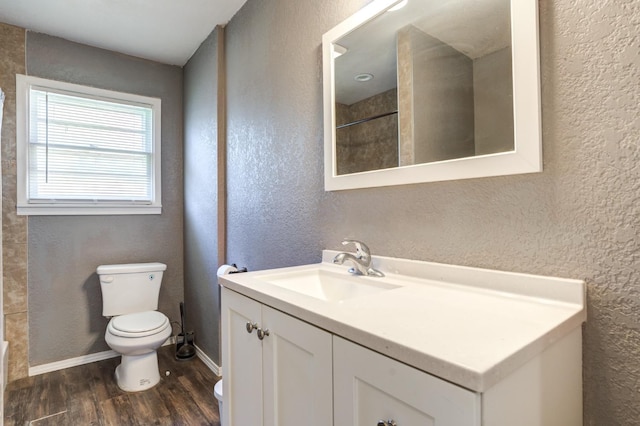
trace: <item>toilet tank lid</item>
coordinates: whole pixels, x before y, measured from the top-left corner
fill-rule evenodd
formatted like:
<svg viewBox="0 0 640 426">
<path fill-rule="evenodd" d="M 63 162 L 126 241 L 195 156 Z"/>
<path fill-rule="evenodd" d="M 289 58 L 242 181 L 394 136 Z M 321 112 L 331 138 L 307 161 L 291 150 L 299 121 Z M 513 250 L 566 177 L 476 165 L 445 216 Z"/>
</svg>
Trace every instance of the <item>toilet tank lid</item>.
<svg viewBox="0 0 640 426">
<path fill-rule="evenodd" d="M 167 267 L 166 264 L 154 262 L 155 263 L 147 263 L 125 264 L 105 265 L 101 265 L 97 267 L 97 275 L 106 275 L 132 273 L 137 273 L 152 272 L 165 271 Z"/>
</svg>

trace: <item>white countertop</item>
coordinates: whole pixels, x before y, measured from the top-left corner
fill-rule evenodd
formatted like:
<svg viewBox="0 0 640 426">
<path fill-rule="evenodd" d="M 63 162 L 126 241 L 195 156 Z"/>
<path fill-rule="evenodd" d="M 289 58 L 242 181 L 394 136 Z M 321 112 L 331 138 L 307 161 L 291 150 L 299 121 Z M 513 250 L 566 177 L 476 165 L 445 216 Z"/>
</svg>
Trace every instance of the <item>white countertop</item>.
<svg viewBox="0 0 640 426">
<path fill-rule="evenodd" d="M 401 287 L 339 302 L 327 302 L 270 284 L 257 277 L 269 274 L 317 268 L 347 274 L 348 267 L 332 265 L 331 259 L 339 252 L 324 250 L 321 264 L 219 276 L 219 283 L 225 287 L 378 352 L 441 378 L 478 392 L 485 391 L 586 321 L 584 281 L 530 275 L 374 256 L 374 266 L 386 274 L 381 280 L 406 283 Z"/>
</svg>

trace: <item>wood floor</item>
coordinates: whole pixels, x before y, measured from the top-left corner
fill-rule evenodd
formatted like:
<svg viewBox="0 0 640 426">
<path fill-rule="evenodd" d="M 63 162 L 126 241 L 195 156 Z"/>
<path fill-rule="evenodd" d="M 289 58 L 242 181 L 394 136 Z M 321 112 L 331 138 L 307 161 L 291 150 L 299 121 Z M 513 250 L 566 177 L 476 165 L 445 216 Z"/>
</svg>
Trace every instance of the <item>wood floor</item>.
<svg viewBox="0 0 640 426">
<path fill-rule="evenodd" d="M 174 346 L 161 347 L 158 353 L 161 381 L 157 386 L 146 391 L 131 393 L 120 390 L 115 383 L 114 372 L 120 358 L 111 359 L 14 381 L 7 386 L 5 397 L 5 425 L 32 425 L 36 426 L 55 425 L 210 425 L 220 426 L 217 402 L 213 394 L 213 386 L 219 379 L 196 357 L 188 361 L 176 361 L 174 357 Z M 167 377 L 165 371 L 171 372 Z"/>
</svg>

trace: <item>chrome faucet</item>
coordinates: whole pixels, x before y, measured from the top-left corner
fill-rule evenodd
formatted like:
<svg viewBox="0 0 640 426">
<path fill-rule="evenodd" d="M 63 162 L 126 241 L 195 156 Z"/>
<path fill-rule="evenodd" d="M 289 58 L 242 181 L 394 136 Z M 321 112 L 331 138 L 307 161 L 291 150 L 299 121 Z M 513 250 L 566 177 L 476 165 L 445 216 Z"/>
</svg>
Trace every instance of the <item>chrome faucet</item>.
<svg viewBox="0 0 640 426">
<path fill-rule="evenodd" d="M 355 240 L 346 239 L 342 241 L 342 245 L 353 244 L 355 245 L 356 249 L 355 255 L 347 252 L 342 252 L 335 256 L 333 260 L 334 264 L 342 265 L 347 260 L 351 262 L 354 266 L 347 271 L 356 275 L 362 275 L 384 277 L 383 273 L 375 269 L 371 265 L 371 255 L 368 246 L 362 242 Z"/>
</svg>

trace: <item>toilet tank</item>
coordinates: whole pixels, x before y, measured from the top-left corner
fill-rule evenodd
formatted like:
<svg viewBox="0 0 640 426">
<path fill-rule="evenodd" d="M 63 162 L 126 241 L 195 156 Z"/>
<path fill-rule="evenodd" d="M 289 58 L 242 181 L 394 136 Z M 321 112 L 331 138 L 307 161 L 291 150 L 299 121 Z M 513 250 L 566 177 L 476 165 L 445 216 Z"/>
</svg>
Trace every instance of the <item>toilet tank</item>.
<svg viewBox="0 0 640 426">
<path fill-rule="evenodd" d="M 96 270 L 100 280 L 103 302 L 103 316 L 108 317 L 158 309 L 159 292 L 163 273 L 166 269 L 166 265 L 161 263 L 139 263 L 135 264 L 101 265 Z"/>
</svg>

